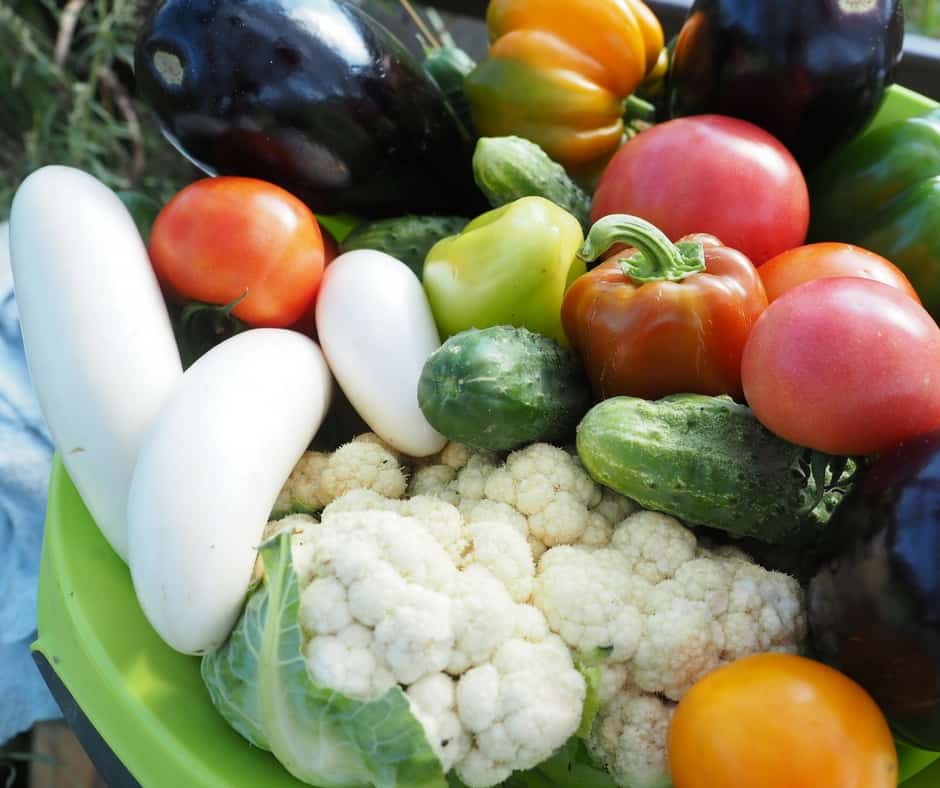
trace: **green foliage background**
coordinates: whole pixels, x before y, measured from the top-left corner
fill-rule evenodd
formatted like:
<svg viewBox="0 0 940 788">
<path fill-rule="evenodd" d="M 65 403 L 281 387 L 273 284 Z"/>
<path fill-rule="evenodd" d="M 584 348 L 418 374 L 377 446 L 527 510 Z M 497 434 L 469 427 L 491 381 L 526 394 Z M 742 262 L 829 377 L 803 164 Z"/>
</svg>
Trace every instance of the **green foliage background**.
<svg viewBox="0 0 940 788">
<path fill-rule="evenodd" d="M 133 97 L 132 59 L 135 36 L 151 0 L 0 0 L 0 220 L 6 217 L 15 186 L 33 169 L 48 163 L 68 164 L 90 171 L 113 188 L 143 193 L 161 203 L 196 174 L 159 134 L 146 108 Z M 905 0 L 909 30 L 940 37 L 940 0 Z"/>
</svg>

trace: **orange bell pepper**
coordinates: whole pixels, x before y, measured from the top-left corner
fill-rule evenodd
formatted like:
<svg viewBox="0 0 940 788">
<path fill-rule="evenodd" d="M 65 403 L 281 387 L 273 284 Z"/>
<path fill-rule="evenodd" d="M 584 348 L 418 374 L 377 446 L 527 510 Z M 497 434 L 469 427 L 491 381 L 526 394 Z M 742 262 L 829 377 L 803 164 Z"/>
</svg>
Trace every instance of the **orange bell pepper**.
<svg viewBox="0 0 940 788">
<path fill-rule="evenodd" d="M 655 14 L 640 0 L 491 0 L 486 18 L 492 43 L 487 58 L 468 76 L 465 85 L 477 129 L 482 136 L 522 136 L 540 145 L 548 154 L 575 175 L 598 172 L 623 141 L 625 101 L 656 65 L 664 44 L 663 31 Z"/>
</svg>

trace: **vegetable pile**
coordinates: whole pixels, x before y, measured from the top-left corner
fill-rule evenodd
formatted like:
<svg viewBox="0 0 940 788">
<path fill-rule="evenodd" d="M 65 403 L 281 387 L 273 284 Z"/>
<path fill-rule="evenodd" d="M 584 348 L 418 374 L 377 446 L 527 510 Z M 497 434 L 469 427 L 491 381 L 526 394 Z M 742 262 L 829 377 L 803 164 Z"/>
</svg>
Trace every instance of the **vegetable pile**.
<svg viewBox="0 0 940 788">
<path fill-rule="evenodd" d="M 417 20 L 429 51 L 420 63 L 382 26 L 346 0 L 161 0 L 139 33 L 136 80 L 168 140 L 209 176 L 186 185 L 138 230 L 119 198 L 87 172 L 43 167 L 20 184 L 10 217 L 14 278 L 32 376 L 58 452 L 102 532 L 128 567 L 143 614 L 170 648 L 200 657 L 205 688 L 219 712 L 249 745 L 271 751 L 290 773 L 314 786 L 569 788 L 841 785 L 847 788 L 891 788 L 899 778 L 894 739 L 940 751 L 940 507 L 940 327 L 937 322 L 940 133 L 935 112 L 858 136 L 880 105 L 899 52 L 897 1 L 846 4 L 811 29 L 820 2 L 696 2 L 677 41 L 666 47 L 657 17 L 639 0 L 491 0 L 487 18 L 492 45 L 479 64 Z M 820 72 L 819 46 L 839 54 Z"/>
</svg>

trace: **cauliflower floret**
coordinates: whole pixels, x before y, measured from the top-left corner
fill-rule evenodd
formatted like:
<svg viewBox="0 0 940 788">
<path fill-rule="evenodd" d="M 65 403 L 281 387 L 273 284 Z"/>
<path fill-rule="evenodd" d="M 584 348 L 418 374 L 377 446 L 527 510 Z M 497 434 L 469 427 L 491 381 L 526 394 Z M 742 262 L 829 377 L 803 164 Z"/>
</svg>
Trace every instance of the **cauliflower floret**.
<svg viewBox="0 0 940 788">
<path fill-rule="evenodd" d="M 502 467 L 493 471 L 486 482 L 485 493 L 487 498 L 509 504 L 527 516 L 531 534 L 548 546 L 574 543 L 581 537 L 588 525 L 588 509 L 600 503 L 602 496 L 601 490 L 590 478 L 573 456 L 561 448 L 542 443 L 511 453 Z"/>
<path fill-rule="evenodd" d="M 452 612 L 455 643 L 446 671 L 457 676 L 469 668 L 489 659 L 498 647 L 512 636 L 516 623 L 515 606 L 504 585 L 498 580 L 482 565 L 472 564 L 459 574 L 453 598 Z"/>
<path fill-rule="evenodd" d="M 548 624 L 542 611 L 532 605 L 524 604 L 518 604 L 515 608 L 515 622 L 514 637 L 535 642 L 543 641 L 549 634 Z"/>
<path fill-rule="evenodd" d="M 412 496 L 431 495 L 456 506 L 459 502 L 459 497 L 452 486 L 457 477 L 457 471 L 446 465 L 431 464 L 416 469 L 409 484 L 408 495 Z"/>
<path fill-rule="evenodd" d="M 386 497 L 396 499 L 405 494 L 407 487 L 407 480 L 397 457 L 381 445 L 367 441 L 353 441 L 338 448 L 328 459 L 320 474 L 320 491 L 322 501 L 328 502 L 354 489 L 368 489 Z"/>
<path fill-rule="evenodd" d="M 425 675 L 442 671 L 452 660 L 455 637 L 455 629 L 451 621 L 451 605 L 448 596 L 412 586 L 404 597 L 375 627 L 376 651 L 381 654 L 398 682 L 405 685 L 413 683 Z"/>
<path fill-rule="evenodd" d="M 322 509 L 326 502 L 321 496 L 320 476 L 330 456 L 320 452 L 307 451 L 295 465 L 280 492 L 273 508 L 272 516 L 276 518 L 299 509 L 310 511 Z"/>
<path fill-rule="evenodd" d="M 674 518 L 660 513 L 649 511 L 640 511 L 626 518 L 617 528 L 611 543 L 612 548 L 627 559 L 631 573 L 642 577 L 653 584 L 673 576 L 680 567 L 696 556 L 697 542 L 695 535 Z"/>
<path fill-rule="evenodd" d="M 473 731 L 473 749 L 456 767 L 457 774 L 469 787 L 490 786 L 507 779 L 514 770 L 532 768 L 546 759 L 566 742 L 578 727 L 586 691 L 585 681 L 579 672 L 572 669 L 570 652 L 560 638 L 551 635 L 537 643 L 515 639 L 510 640 L 500 647 L 491 662 L 467 671 L 457 683 L 457 710 L 465 727 Z"/>
<path fill-rule="evenodd" d="M 327 506 L 323 512 L 323 518 L 327 519 L 336 514 L 344 512 L 388 511 L 397 513 L 414 519 L 433 536 L 458 566 L 464 562 L 464 556 L 470 547 L 470 537 L 459 511 L 451 505 L 437 498 L 426 496 L 421 496 L 399 500 L 387 498 L 372 490 L 356 489 L 342 495 Z"/>
<path fill-rule="evenodd" d="M 513 519 L 527 538 L 534 560 L 538 560 L 547 548 L 557 545 L 585 543 L 597 548 L 608 544 L 615 524 L 635 507 L 627 499 L 594 483 L 572 452 L 540 442 L 511 453 L 501 465 L 493 453 L 473 451 L 451 443 L 442 453 L 439 464 L 432 464 L 416 470 L 408 493 L 436 496 L 458 506 L 467 521 L 493 519 L 491 507 L 500 506 L 515 513 Z M 476 514 L 480 506 L 488 509 L 487 514 Z M 495 519 L 506 520 L 507 516 L 497 515 Z M 458 454 L 456 458 L 448 457 L 449 453 Z"/>
<path fill-rule="evenodd" d="M 644 581 L 631 575 L 625 562 L 619 561 L 617 554 L 609 550 L 589 550 L 582 547 L 562 546 L 550 549 L 540 560 L 532 597 L 533 604 L 544 612 L 550 627 L 575 651 L 590 654 L 599 649 L 612 649 L 610 657 L 613 661 L 625 661 L 633 655 L 643 635 L 644 622 L 634 600 L 644 594 Z"/>
<path fill-rule="evenodd" d="M 490 453 L 480 450 L 475 450 L 465 445 L 455 442 L 449 442 L 440 453 L 439 458 L 440 464 L 447 466 L 455 470 L 459 470 L 465 467 L 469 462 L 472 456 L 476 454 L 491 456 Z"/>
<path fill-rule="evenodd" d="M 385 497 L 372 490 L 359 488 L 352 490 L 336 498 L 325 507 L 321 514 L 321 518 L 325 520 L 336 514 L 376 511 L 398 512 L 399 501 Z"/>
<path fill-rule="evenodd" d="M 526 602 L 532 594 L 535 567 L 531 551 L 525 537 L 506 522 L 496 521 L 481 521 L 468 526 L 472 537 L 472 549 L 467 558 L 468 563 L 475 563 L 485 567 L 505 586 L 514 602 Z"/>
<path fill-rule="evenodd" d="M 457 566 L 462 566 L 465 562 L 465 556 L 470 547 L 470 535 L 458 510 L 446 502 L 430 496 L 417 496 L 397 502 L 400 514 L 417 519 L 445 550 Z"/>
<path fill-rule="evenodd" d="M 466 757 L 471 748 L 471 737 L 456 712 L 456 681 L 442 672 L 426 676 L 408 687 L 407 694 L 412 711 L 423 727 L 433 750 L 441 762 L 445 772 L 450 771 L 456 762 Z"/>
<path fill-rule="evenodd" d="M 353 443 L 367 443 L 375 445 L 386 450 L 400 462 L 404 462 L 410 459 L 374 432 L 368 432 L 355 436 L 352 440 Z"/>
<path fill-rule="evenodd" d="M 673 700 L 679 700 L 696 681 L 719 666 L 724 640 L 722 629 L 703 603 L 676 596 L 660 607 L 656 607 L 645 619 L 645 634 L 636 651 L 632 665 L 632 678 L 639 688 L 649 692 L 658 692 Z"/>
<path fill-rule="evenodd" d="M 372 433 L 366 433 L 343 445 L 331 454 L 309 451 L 304 454 L 294 467 L 279 494 L 272 511 L 272 517 L 277 518 L 298 510 L 315 513 L 337 498 L 352 490 L 367 489 L 387 498 L 400 499 L 407 491 L 407 477 L 401 466 L 402 457 Z"/>
<path fill-rule="evenodd" d="M 366 700 L 382 695 L 395 685 L 396 679 L 375 649 L 374 639 L 371 630 L 358 624 L 353 624 L 337 635 L 317 636 L 308 641 L 304 649 L 305 660 L 312 679 L 319 685 L 329 687 L 354 698 Z"/>
<path fill-rule="evenodd" d="M 625 687 L 613 700 L 602 707 L 596 719 L 587 742 L 590 753 L 598 762 L 604 764 L 617 784 L 634 788 L 665 788 L 671 784 L 668 768 L 666 743 L 668 727 L 676 706 L 657 697 Z"/>
<path fill-rule="evenodd" d="M 524 537 L 528 537 L 528 522 L 525 516 L 508 504 L 485 499 L 466 499 L 461 501 L 458 508 L 465 521 L 469 524 L 486 521 L 496 521 L 506 523 Z"/>
<path fill-rule="evenodd" d="M 757 653 L 771 651 L 795 653 L 806 638 L 808 627 L 802 589 L 795 579 L 782 573 L 769 571 L 747 560 L 736 559 L 725 562 L 732 580 L 726 614 L 718 619 L 725 635 L 725 650 L 722 661 L 731 661 Z"/>
</svg>

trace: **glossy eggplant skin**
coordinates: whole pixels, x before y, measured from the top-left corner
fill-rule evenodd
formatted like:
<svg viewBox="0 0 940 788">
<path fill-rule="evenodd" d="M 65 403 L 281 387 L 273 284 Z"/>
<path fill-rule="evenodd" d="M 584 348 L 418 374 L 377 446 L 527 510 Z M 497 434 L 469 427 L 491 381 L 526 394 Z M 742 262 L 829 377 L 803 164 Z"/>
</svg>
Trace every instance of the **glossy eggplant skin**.
<svg viewBox="0 0 940 788">
<path fill-rule="evenodd" d="M 258 177 L 278 184 L 302 198 L 315 212 L 347 213 L 363 217 L 396 216 L 409 213 L 441 213 L 471 216 L 487 208 L 472 179 L 472 144 L 438 89 L 400 41 L 359 8 L 342 0 L 164 0 L 155 7 L 138 36 L 134 62 L 138 90 L 156 114 L 167 137 L 206 173 Z"/>
<path fill-rule="evenodd" d="M 923 749 L 940 750 L 940 432 L 918 438 L 879 458 L 838 508 L 829 524 L 829 543 L 833 548 L 808 585 L 809 619 L 817 656 L 858 681 L 877 701 L 900 739 Z"/>
<path fill-rule="evenodd" d="M 709 113 L 727 114 L 753 122 L 779 137 L 805 169 L 810 169 L 863 128 L 881 105 L 885 88 L 891 84 L 902 52 L 904 27 L 901 0 L 695 0 L 678 38 L 669 74 L 667 103 L 669 116 Z"/>
</svg>

